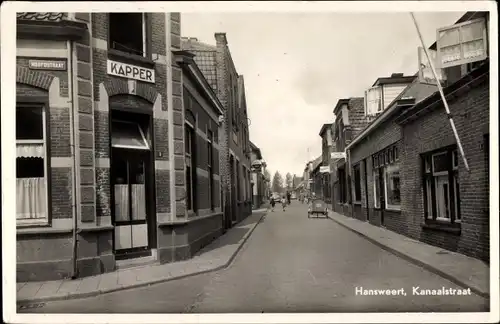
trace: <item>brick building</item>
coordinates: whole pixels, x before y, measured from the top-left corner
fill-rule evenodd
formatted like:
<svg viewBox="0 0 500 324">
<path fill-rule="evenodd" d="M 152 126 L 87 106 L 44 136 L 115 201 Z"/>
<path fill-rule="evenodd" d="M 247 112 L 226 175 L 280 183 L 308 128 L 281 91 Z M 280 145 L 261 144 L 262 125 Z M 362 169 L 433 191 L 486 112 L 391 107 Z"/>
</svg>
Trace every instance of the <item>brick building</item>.
<svg viewBox="0 0 500 324">
<path fill-rule="evenodd" d="M 367 125 L 369 120 L 365 116 L 365 99 L 362 97 L 357 98 L 340 99 L 337 103 L 333 111 L 335 117 L 335 121 L 332 126 L 333 130 L 332 152 L 340 153 L 344 153 L 346 146 L 350 144 L 353 138 Z M 352 211 L 351 200 L 351 186 L 349 170 L 346 163 L 345 153 L 343 157 L 330 158 L 331 163 L 332 209 L 336 212 L 346 215 L 350 215 Z"/>
<path fill-rule="evenodd" d="M 378 115 L 373 122 L 346 147 L 352 172 L 353 217 L 381 226 L 426 243 L 488 261 L 489 255 L 489 71 L 487 44 L 489 20 L 487 13 L 474 12 L 465 14 L 456 24 L 439 29 L 440 39 L 429 49 L 437 63 L 439 82 L 443 82 L 445 95 L 471 171 L 466 170 L 434 79 L 430 80 L 426 65 L 419 62 L 421 67 L 416 79 Z M 461 33 L 462 37 L 448 38 L 452 33 Z M 459 50 L 464 45 L 456 41 L 469 45 L 463 50 Z"/>
<path fill-rule="evenodd" d="M 197 167 L 206 160 L 205 150 L 208 131 L 216 132 L 221 106 L 194 65 L 171 53 L 180 50 L 180 13 L 17 13 L 17 28 L 16 124 L 17 132 L 17 280 L 46 280 L 94 275 L 125 266 L 133 259 L 142 262 L 168 262 L 187 258 L 221 231 L 220 200 L 216 194 L 207 199 L 205 189 L 195 191 L 198 196 L 185 197 L 191 187 L 218 186 L 217 142 L 212 140 L 214 161 L 209 170 Z M 185 150 L 185 125 L 193 122 L 193 114 L 198 131 L 194 147 L 198 149 L 196 172 L 189 178 L 189 162 Z M 184 109 L 192 99 L 182 98 L 185 88 L 200 103 L 185 114 Z M 193 212 L 189 211 L 190 204 L 199 207 Z M 206 181 L 212 171 L 213 181 Z"/>
<path fill-rule="evenodd" d="M 224 108 L 224 116 L 219 134 L 219 142 L 221 150 L 220 158 L 222 191 L 221 196 L 223 200 L 225 229 L 229 228 L 251 214 L 252 199 L 250 155 L 251 151 L 249 137 L 249 121 L 247 114 L 244 81 L 243 76 L 238 74 L 234 63 L 232 59 L 225 33 L 215 33 L 216 46 L 200 42 L 195 38 L 182 38 L 182 49 L 196 54 L 194 59 L 216 93 Z"/>
</svg>

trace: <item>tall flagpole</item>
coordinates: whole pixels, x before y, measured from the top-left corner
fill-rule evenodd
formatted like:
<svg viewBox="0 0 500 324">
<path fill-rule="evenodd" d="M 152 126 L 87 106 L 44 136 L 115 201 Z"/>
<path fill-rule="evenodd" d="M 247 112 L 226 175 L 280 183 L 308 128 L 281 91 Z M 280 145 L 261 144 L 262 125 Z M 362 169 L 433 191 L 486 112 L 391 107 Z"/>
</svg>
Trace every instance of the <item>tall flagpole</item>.
<svg viewBox="0 0 500 324">
<path fill-rule="evenodd" d="M 437 76 L 436 69 L 435 71 L 434 65 L 429 55 L 428 50 L 424 43 L 419 27 L 413 12 L 409 13 L 411 15 L 417 31 L 419 37 L 432 71 L 435 78 L 437 82 L 438 89 L 440 93 L 446 112 L 448 118 L 450 122 L 454 135 L 456 139 L 459 150 L 463 158 L 464 165 L 467 171 L 470 171 L 468 163 L 464 153 L 462 145 L 455 126 L 452 116 L 449 109 L 448 104 L 443 91 L 440 81 Z"/>
</svg>

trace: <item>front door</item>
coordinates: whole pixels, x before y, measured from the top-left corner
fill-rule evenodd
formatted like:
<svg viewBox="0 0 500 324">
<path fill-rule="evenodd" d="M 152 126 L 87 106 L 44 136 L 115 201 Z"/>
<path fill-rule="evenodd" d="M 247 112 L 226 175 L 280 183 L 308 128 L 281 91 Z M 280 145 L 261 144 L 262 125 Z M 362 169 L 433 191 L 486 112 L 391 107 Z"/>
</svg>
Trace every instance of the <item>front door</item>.
<svg viewBox="0 0 500 324">
<path fill-rule="evenodd" d="M 148 255 L 149 251 L 148 231 L 149 206 L 147 197 L 149 196 L 147 182 L 149 156 L 149 152 L 143 152 L 136 150 L 120 149 L 114 148 L 112 153 L 111 170 L 114 200 L 113 213 L 113 220 L 115 228 L 114 250 L 117 259 L 123 259 Z"/>
</svg>

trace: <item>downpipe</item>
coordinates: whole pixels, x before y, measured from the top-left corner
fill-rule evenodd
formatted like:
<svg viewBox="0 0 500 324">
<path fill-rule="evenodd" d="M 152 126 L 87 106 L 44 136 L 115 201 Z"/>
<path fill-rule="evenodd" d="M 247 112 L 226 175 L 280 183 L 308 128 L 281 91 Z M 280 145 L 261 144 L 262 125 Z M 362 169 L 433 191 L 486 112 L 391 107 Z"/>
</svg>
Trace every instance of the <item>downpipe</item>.
<svg viewBox="0 0 500 324">
<path fill-rule="evenodd" d="M 71 278 L 72 280 L 76 279 L 78 275 L 77 260 L 77 243 L 78 245 L 77 235 L 78 217 L 77 212 L 78 212 L 76 200 L 77 178 L 76 146 L 75 109 L 75 95 L 73 77 L 76 75 L 74 69 L 73 50 L 74 46 L 72 41 L 67 41 L 69 54 L 68 57 L 68 68 L 69 72 L 68 81 L 68 89 L 69 87 L 68 95 L 70 98 L 70 104 L 71 108 L 70 119 L 71 135 L 70 139 L 71 143 L 71 153 L 73 164 L 73 188 L 72 201 L 73 216 L 72 241 L 72 273 Z"/>
</svg>

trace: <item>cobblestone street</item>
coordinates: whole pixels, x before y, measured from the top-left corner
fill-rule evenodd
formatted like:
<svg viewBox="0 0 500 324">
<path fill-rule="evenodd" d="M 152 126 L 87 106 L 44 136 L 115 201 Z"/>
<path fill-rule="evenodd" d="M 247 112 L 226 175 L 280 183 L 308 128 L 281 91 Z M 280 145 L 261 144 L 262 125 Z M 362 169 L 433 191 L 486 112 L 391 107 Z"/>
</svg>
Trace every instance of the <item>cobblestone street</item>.
<svg viewBox="0 0 500 324">
<path fill-rule="evenodd" d="M 413 287 L 424 289 L 463 289 L 445 279 L 406 261 L 384 250 L 329 219 L 321 218 L 308 219 L 306 206 L 294 200 L 284 213 L 277 207 L 274 212 L 269 212 L 250 237 L 229 268 L 215 272 L 142 288 L 111 293 L 91 298 L 51 302 L 40 308 L 24 309 L 20 312 L 57 313 L 157 313 L 276 312 L 453 312 L 458 311 L 467 312 L 488 311 L 489 301 L 477 295 L 461 296 L 421 296 L 413 294 Z M 405 294 L 394 296 L 356 296 L 356 289 L 403 289 Z"/>
</svg>

